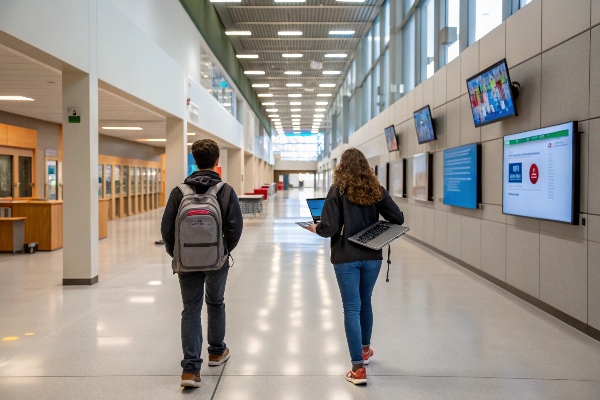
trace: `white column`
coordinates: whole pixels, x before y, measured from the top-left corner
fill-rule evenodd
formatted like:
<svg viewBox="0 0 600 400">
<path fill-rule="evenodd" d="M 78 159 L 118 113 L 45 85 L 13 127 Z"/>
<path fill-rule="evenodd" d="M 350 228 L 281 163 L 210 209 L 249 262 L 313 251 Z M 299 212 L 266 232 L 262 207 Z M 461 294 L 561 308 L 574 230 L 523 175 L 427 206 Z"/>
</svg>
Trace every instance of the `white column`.
<svg viewBox="0 0 600 400">
<path fill-rule="evenodd" d="M 227 182 L 229 182 L 228 161 L 228 149 L 226 148 L 220 148 L 219 151 L 220 155 L 219 166 L 221 166 L 222 170 L 222 181 Z"/>
<path fill-rule="evenodd" d="M 166 162 L 165 195 L 167 200 L 171 190 L 182 183 L 187 175 L 187 156 L 188 152 L 187 139 L 187 123 L 185 120 L 174 118 L 167 118 L 166 127 Z"/>
</svg>

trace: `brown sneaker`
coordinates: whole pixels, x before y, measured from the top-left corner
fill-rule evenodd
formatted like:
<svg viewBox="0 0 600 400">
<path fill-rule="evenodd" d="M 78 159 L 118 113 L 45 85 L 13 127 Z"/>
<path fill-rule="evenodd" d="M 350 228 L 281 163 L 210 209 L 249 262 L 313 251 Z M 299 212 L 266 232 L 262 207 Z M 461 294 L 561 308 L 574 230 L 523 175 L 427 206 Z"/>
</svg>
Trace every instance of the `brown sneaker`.
<svg viewBox="0 0 600 400">
<path fill-rule="evenodd" d="M 201 379 L 200 372 L 196 373 L 198 374 L 188 373 L 183 373 L 181 377 L 181 387 L 191 387 L 196 388 L 201 386 Z"/>
<path fill-rule="evenodd" d="M 230 356 L 229 350 L 227 347 L 224 352 L 220 355 L 213 354 L 209 354 L 209 358 L 208 365 L 211 366 L 219 366 L 221 365 L 228 360 Z"/>
</svg>

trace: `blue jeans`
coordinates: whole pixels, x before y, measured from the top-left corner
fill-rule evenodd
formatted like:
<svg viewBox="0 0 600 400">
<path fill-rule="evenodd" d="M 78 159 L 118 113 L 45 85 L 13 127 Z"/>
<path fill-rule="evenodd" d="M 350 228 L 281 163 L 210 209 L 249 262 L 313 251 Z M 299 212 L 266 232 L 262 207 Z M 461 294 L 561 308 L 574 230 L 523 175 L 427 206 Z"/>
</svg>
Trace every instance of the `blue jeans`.
<svg viewBox="0 0 600 400">
<path fill-rule="evenodd" d="M 340 264 L 334 264 L 334 268 L 338 284 L 341 294 L 344 311 L 344 323 L 347 341 L 351 358 L 352 364 L 359 364 L 363 363 L 362 352 L 362 345 L 370 345 L 373 322 L 373 315 L 371 302 L 372 292 L 380 271 L 382 263 L 382 260 L 367 260 Z"/>
<path fill-rule="evenodd" d="M 226 323 L 225 312 L 224 294 L 229 267 L 227 262 L 222 268 L 216 271 L 190 273 L 178 275 L 183 303 L 181 326 L 181 338 L 184 357 L 181 363 L 184 373 L 199 373 L 202 364 L 201 351 L 203 340 L 202 336 L 201 315 L 202 304 L 206 285 L 206 298 L 208 321 L 208 354 L 222 355 L 226 348 L 224 340 Z"/>
</svg>

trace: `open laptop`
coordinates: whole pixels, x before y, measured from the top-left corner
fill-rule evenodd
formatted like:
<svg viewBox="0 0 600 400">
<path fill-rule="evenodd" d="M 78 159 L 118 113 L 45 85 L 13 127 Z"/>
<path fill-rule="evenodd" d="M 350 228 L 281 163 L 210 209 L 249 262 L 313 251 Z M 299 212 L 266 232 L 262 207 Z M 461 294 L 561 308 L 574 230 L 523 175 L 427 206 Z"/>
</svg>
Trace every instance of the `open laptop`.
<svg viewBox="0 0 600 400">
<path fill-rule="evenodd" d="M 389 243 L 403 235 L 410 230 L 410 228 L 385 221 L 379 221 L 372 225 L 352 236 L 348 240 L 356 244 L 361 245 L 374 250 L 379 250 Z"/>
<path fill-rule="evenodd" d="M 299 226 L 304 227 L 320 223 L 321 215 L 325 200 L 325 198 L 314 198 L 312 199 L 307 199 L 307 203 L 313 220 L 311 221 L 300 222 L 296 222 Z"/>
</svg>

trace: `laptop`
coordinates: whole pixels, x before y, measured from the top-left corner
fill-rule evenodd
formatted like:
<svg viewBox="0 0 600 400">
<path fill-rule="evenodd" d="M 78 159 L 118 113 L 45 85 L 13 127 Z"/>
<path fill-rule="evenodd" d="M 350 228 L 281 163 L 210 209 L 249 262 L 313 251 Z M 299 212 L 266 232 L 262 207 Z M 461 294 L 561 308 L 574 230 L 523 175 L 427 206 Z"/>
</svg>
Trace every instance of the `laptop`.
<svg viewBox="0 0 600 400">
<path fill-rule="evenodd" d="M 375 250 L 379 250 L 394 240 L 402 236 L 411 229 L 410 228 L 385 221 L 379 221 L 372 225 L 352 236 L 348 240 L 356 244 Z"/>
<path fill-rule="evenodd" d="M 304 227 L 320 223 L 321 215 L 325 200 L 325 198 L 314 198 L 312 199 L 307 199 L 307 203 L 313 220 L 311 221 L 300 222 L 296 222 L 299 226 Z"/>
</svg>

